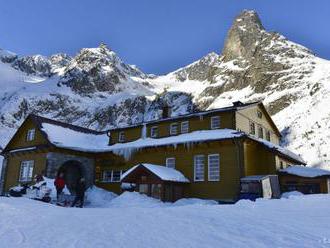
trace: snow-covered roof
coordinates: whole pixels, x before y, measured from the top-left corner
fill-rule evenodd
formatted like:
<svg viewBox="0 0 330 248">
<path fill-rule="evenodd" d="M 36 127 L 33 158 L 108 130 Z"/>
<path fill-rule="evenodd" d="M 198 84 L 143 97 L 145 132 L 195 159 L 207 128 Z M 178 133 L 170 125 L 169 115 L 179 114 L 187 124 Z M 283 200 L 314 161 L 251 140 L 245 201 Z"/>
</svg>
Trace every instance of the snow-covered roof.
<svg viewBox="0 0 330 248">
<path fill-rule="evenodd" d="M 108 142 L 109 140 L 106 134 L 98 134 L 83 132 L 66 127 L 56 125 L 48 123 L 41 123 L 41 130 L 46 133 L 49 141 L 54 145 L 58 147 L 88 152 L 98 152 L 104 150 L 108 148 Z"/>
<path fill-rule="evenodd" d="M 159 165 L 145 163 L 141 163 L 141 164 L 136 165 L 124 173 L 121 177 L 121 181 L 125 179 L 125 178 L 139 167 L 142 166 L 157 176 L 162 180 L 165 181 L 182 182 L 186 183 L 190 181 L 179 171 L 174 169 Z"/>
<path fill-rule="evenodd" d="M 303 177 L 308 177 L 312 178 L 322 176 L 330 176 L 330 171 L 328 170 L 321 169 L 317 168 L 300 166 L 301 165 L 294 165 L 296 166 L 291 166 L 284 169 L 281 169 L 280 172 Z"/>
<path fill-rule="evenodd" d="M 55 123 L 41 122 L 41 130 L 46 133 L 48 140 L 54 145 L 58 147 L 81 151 L 88 152 L 112 152 L 129 160 L 133 153 L 143 148 L 152 147 L 165 146 L 167 145 L 175 147 L 180 144 L 184 144 L 188 146 L 194 143 L 206 141 L 232 139 L 246 136 L 245 133 L 230 129 L 205 130 L 195 131 L 194 132 L 161 138 L 157 138 L 143 137 L 134 141 L 123 143 L 118 143 L 108 146 L 109 137 L 104 133 L 98 132 L 89 132 L 85 129 L 74 129 L 69 126 L 56 125 Z M 262 139 L 259 139 L 249 135 L 247 137 L 256 141 L 269 148 L 274 150 L 303 164 L 305 163 L 300 156 L 284 148 Z"/>
<path fill-rule="evenodd" d="M 255 136 L 248 135 L 248 137 L 264 145 L 269 148 L 274 150 L 299 162 L 302 164 L 305 164 L 305 162 L 299 155 L 294 153 L 287 149 L 278 145 L 272 143 L 266 140 L 259 138 L 253 137 Z"/>
<path fill-rule="evenodd" d="M 117 143 L 108 147 L 109 150 L 118 155 L 124 156 L 127 160 L 131 155 L 131 154 L 140 149 L 148 147 L 154 147 L 168 145 L 176 147 L 179 144 L 185 144 L 188 146 L 193 143 L 198 142 L 213 140 L 218 140 L 229 139 L 237 137 L 241 137 L 245 134 L 236 130 L 228 129 L 219 129 L 217 130 L 206 130 L 196 131 L 184 134 L 183 134 L 161 138 L 142 138 L 131 142 L 121 143 Z"/>
</svg>

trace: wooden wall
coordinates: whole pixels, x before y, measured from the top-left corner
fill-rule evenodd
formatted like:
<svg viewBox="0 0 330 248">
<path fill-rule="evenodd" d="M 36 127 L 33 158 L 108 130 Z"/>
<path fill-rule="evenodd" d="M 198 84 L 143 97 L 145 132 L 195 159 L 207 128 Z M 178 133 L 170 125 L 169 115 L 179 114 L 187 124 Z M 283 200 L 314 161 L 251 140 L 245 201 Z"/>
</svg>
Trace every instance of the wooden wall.
<svg viewBox="0 0 330 248">
<path fill-rule="evenodd" d="M 256 105 L 249 108 L 247 108 L 240 110 L 235 113 L 236 117 L 236 129 L 242 130 L 243 131 L 249 134 L 250 132 L 250 123 L 251 121 L 255 123 L 256 137 L 258 137 L 258 125 L 262 126 L 264 130 L 264 139 L 266 139 L 266 133 L 265 129 L 271 131 L 271 139 L 270 141 L 275 144 L 279 144 L 280 138 L 276 132 L 273 126 L 267 117 L 268 114 L 263 109 L 258 106 L 260 105 Z M 257 111 L 261 111 L 262 113 L 262 118 L 257 117 Z"/>
<path fill-rule="evenodd" d="M 328 188 L 327 181 L 328 180 L 330 180 L 326 177 L 312 178 L 301 177 L 293 175 L 285 174 L 280 174 L 279 179 L 281 187 L 282 188 L 286 185 L 292 185 L 292 182 L 296 182 L 297 186 L 302 185 L 319 184 L 320 188 L 320 193 L 330 193 Z"/>
<path fill-rule="evenodd" d="M 21 153 L 13 155 L 8 156 L 5 182 L 5 186 L 4 189 L 6 193 L 9 189 L 9 188 L 14 186 L 18 184 L 20 175 L 21 162 L 27 160 L 34 160 L 34 164 L 33 175 L 40 174 L 46 169 L 47 153 L 32 152 L 34 153 L 28 152 L 30 153 Z"/>
<path fill-rule="evenodd" d="M 33 121 L 31 119 L 27 119 L 23 124 L 17 131 L 13 138 L 11 140 L 8 145 L 8 149 L 16 149 L 20 148 L 29 147 L 46 144 L 48 143 L 40 131 L 35 125 Z M 35 129 L 35 139 L 31 141 L 27 141 L 26 136 L 27 138 L 27 131 L 31 129 Z"/>
<path fill-rule="evenodd" d="M 179 144 L 176 149 L 172 146 L 155 148 L 149 148 L 139 152 L 135 153 L 129 161 L 122 161 L 122 163 L 102 165 L 102 160 L 106 160 L 110 161 L 114 159 L 112 155 L 102 155 L 105 157 L 97 159 L 96 166 L 97 168 L 99 166 L 101 172 L 98 179 L 100 180 L 102 175 L 102 170 L 122 170 L 127 169 L 139 163 L 143 163 L 143 162 L 161 165 L 165 165 L 165 161 L 167 157 L 175 157 L 176 161 L 176 169 L 180 171 L 190 180 L 191 184 L 187 185 L 185 189 L 186 197 L 193 197 L 214 199 L 221 200 L 232 200 L 237 197 L 239 190 L 239 174 L 240 172 L 237 160 L 237 149 L 234 143 L 231 141 L 221 141 L 207 142 L 196 144 L 189 148 Z M 220 157 L 220 180 L 216 182 L 208 181 L 207 158 L 207 154 L 219 153 Z M 193 182 L 194 164 L 194 155 L 198 155 L 201 154 L 205 155 L 204 180 L 203 182 Z M 121 192 L 120 187 L 120 183 L 103 183 L 99 180 L 96 185 L 117 193 Z"/>
<path fill-rule="evenodd" d="M 275 154 L 267 149 L 262 145 L 256 142 L 251 140 L 248 140 L 244 142 L 244 160 L 245 176 L 255 175 L 259 175 L 276 174 L 276 169 Z"/>
</svg>

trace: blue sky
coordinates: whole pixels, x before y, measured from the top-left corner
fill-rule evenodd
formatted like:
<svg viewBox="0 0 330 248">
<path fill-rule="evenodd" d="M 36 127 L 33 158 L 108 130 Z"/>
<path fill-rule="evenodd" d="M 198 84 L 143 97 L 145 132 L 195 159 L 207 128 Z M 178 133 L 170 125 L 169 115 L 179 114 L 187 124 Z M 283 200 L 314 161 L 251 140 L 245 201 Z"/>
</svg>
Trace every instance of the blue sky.
<svg viewBox="0 0 330 248">
<path fill-rule="evenodd" d="M 266 29 L 278 31 L 290 39 L 308 47 L 321 57 L 330 59 L 330 33 L 329 29 L 330 19 L 330 1 L 324 0 L 274 0 L 270 1 L 258 0 L 169 0 L 163 1 L 157 0 L 67 0 L 47 1 L 43 0 L 0 0 L 0 47 L 21 54 L 39 54 L 48 55 L 59 52 L 64 52 L 74 56 L 82 47 L 96 47 L 101 42 L 105 42 L 110 47 L 126 62 L 136 65 L 146 72 L 158 74 L 169 72 L 192 62 L 212 51 L 219 53 L 222 49 L 225 37 L 234 17 L 244 9 L 253 9 L 258 12 Z"/>
</svg>

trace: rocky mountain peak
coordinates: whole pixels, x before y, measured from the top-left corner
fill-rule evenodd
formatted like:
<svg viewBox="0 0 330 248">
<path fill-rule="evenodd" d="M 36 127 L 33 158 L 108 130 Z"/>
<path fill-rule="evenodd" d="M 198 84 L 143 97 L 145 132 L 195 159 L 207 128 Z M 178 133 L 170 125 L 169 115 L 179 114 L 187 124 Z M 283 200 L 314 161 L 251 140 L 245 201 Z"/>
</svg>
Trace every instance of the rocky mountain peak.
<svg viewBox="0 0 330 248">
<path fill-rule="evenodd" d="M 262 38 L 264 32 L 264 28 L 258 15 L 255 11 L 247 10 L 243 10 L 235 19 L 228 33 L 222 53 L 225 61 L 233 60 L 233 59 L 241 57 L 249 58 L 253 57 L 255 51 Z"/>
</svg>

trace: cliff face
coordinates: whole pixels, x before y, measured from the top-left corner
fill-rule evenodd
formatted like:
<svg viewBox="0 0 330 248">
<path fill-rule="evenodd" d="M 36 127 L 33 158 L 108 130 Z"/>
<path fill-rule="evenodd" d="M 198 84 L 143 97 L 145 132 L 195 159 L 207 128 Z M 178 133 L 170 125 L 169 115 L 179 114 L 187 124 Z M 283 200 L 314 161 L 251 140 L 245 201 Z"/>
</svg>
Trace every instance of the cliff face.
<svg viewBox="0 0 330 248">
<path fill-rule="evenodd" d="M 329 123 L 330 113 L 326 107 L 330 99 L 329 94 L 330 62 L 317 57 L 308 49 L 290 41 L 278 33 L 266 31 L 257 13 L 253 11 L 243 11 L 234 21 L 229 31 L 221 54 L 211 53 L 191 64 L 166 75 L 158 76 L 145 74 L 135 66 L 126 64 L 109 48 L 103 44 L 96 48 L 84 48 L 73 58 L 64 54 L 58 54 L 48 57 L 39 55 L 31 56 L 20 56 L 0 49 L 0 76 L 2 87 L 0 91 L 0 121 L 2 142 L 3 146 L 26 116 L 32 112 L 60 120 L 97 129 L 104 129 L 159 118 L 161 113 L 161 106 L 165 103 L 173 107 L 173 115 L 185 114 L 198 109 L 209 109 L 230 105 L 235 100 L 246 101 L 263 100 L 278 126 L 284 132 L 283 144 L 302 155 L 312 165 L 327 164 L 330 160 L 327 156 L 327 147 L 330 141 Z"/>
</svg>

